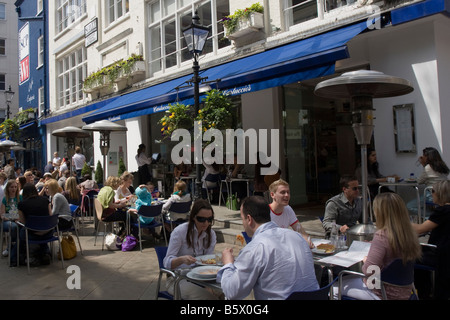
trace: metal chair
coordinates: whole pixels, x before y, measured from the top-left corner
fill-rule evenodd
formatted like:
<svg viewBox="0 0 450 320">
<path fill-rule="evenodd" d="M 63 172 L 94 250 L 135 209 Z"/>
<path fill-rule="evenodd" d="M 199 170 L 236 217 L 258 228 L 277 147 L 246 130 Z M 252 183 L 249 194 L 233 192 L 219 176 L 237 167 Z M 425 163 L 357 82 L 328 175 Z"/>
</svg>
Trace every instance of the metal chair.
<svg viewBox="0 0 450 320">
<path fill-rule="evenodd" d="M 333 287 L 334 283 L 338 281 L 338 277 L 336 277 L 325 286 L 320 288 L 320 289 L 312 291 L 300 291 L 291 293 L 289 297 L 285 300 L 334 300 L 333 297 Z"/>
<path fill-rule="evenodd" d="M 189 215 L 192 204 L 192 200 L 187 202 L 173 202 L 168 211 L 171 212 L 179 214 L 185 214 Z M 187 221 L 173 221 L 168 219 L 164 215 L 164 222 L 166 223 L 170 223 L 171 227 L 171 231 L 173 231 L 173 223 L 177 226 Z"/>
<path fill-rule="evenodd" d="M 167 238 L 165 230 L 164 225 L 162 214 L 162 203 L 157 205 L 153 205 L 149 206 L 144 205 L 140 206 L 140 207 L 137 213 L 137 222 L 129 224 L 138 227 L 139 239 L 140 250 L 142 253 L 142 244 L 141 233 L 142 233 L 141 229 L 143 228 L 150 229 L 154 229 L 158 227 L 162 227 L 164 235 L 166 245 L 167 247 Z M 142 224 L 139 218 L 140 216 L 144 217 L 149 218 L 153 217 L 154 218 L 150 224 Z M 159 215 L 160 219 L 161 217 L 160 222 L 156 219 Z"/>
<path fill-rule="evenodd" d="M 155 300 L 158 300 L 159 297 L 170 300 L 174 300 L 174 296 L 167 291 L 162 291 L 160 290 L 163 273 L 169 275 L 176 278 L 176 274 L 172 271 L 168 269 L 164 268 L 163 261 L 167 253 L 167 246 L 165 247 L 155 247 L 155 250 L 157 255 L 159 266 L 159 275 L 156 289 Z"/>
<path fill-rule="evenodd" d="M 423 216 L 421 217 L 419 217 L 419 219 L 418 223 L 422 223 L 427 217 L 427 209 L 428 207 L 433 208 L 437 206 L 434 202 L 430 201 L 427 201 L 427 194 L 431 193 L 433 188 L 432 186 L 428 186 L 424 188 L 423 201 Z"/>
<path fill-rule="evenodd" d="M 64 269 L 64 261 L 59 233 L 58 222 L 59 217 L 57 214 L 49 216 L 28 216 L 25 225 L 18 223 L 23 226 L 25 230 L 25 242 L 26 246 L 27 264 L 28 272 L 30 275 L 30 268 L 29 245 L 32 244 L 39 244 L 52 243 L 58 240 L 62 266 L 62 269 Z M 29 236 L 29 231 L 42 232 L 49 232 L 56 231 L 56 237 L 54 233 L 50 234 L 48 238 L 30 239 Z M 53 257 L 53 247 L 52 245 L 52 259 Z"/>
<path fill-rule="evenodd" d="M 100 202 L 96 197 L 94 200 L 94 205 L 98 222 L 96 230 L 96 233 L 94 243 L 94 247 L 96 244 L 96 242 L 100 227 L 100 224 L 103 223 L 104 227 L 103 239 L 102 246 L 102 251 L 104 250 L 104 246 L 106 234 L 106 228 L 107 224 L 112 226 L 117 221 L 110 221 L 106 222 L 102 220 L 103 208 Z"/>
<path fill-rule="evenodd" d="M 87 190 L 83 193 L 81 201 L 81 214 L 86 216 L 92 216 L 94 219 L 94 215 L 93 212 L 95 208 L 94 200 L 99 191 L 98 189 L 90 189 L 92 190 Z"/>
<path fill-rule="evenodd" d="M 252 240 L 252 237 L 249 237 L 247 233 L 244 231 L 242 231 L 242 234 L 247 244 Z"/>
<path fill-rule="evenodd" d="M 4 223 L 5 222 L 0 219 L 0 230 L 1 228 L 0 235 L 0 255 L 2 259 L 3 257 L 3 253 L 2 255 L 3 249 L 3 242 L 5 238 L 7 242 L 8 252 L 8 263 L 10 266 L 11 260 L 11 249 L 12 245 L 11 232 L 11 224 L 16 222 L 8 221 L 9 225 L 8 231 L 4 231 Z M 19 239 L 19 228 L 17 228 L 16 232 L 16 240 L 18 243 Z M 17 257 L 19 257 L 19 247 L 17 244 Z"/>
<path fill-rule="evenodd" d="M 59 215 L 59 219 L 63 219 L 70 218 L 72 222 L 72 226 L 68 228 L 64 229 L 59 229 L 60 234 L 62 237 L 62 234 L 66 232 L 70 232 L 74 231 L 78 241 L 80 249 L 80 253 L 83 254 L 83 253 L 79 236 L 77 228 L 78 222 L 77 210 L 79 209 L 79 206 L 78 206 L 71 204 L 70 205 L 69 204 L 71 211 L 72 216 L 66 215 Z"/>
<path fill-rule="evenodd" d="M 402 259 L 396 259 L 383 269 L 380 273 L 379 282 L 383 301 L 384 300 L 388 300 L 385 288 L 385 284 L 393 286 L 401 287 L 408 286 L 412 286 L 412 292 L 410 300 L 417 300 L 418 296 L 414 284 L 414 261 L 411 261 L 404 265 Z M 339 273 L 338 279 L 339 287 L 338 300 L 347 299 L 342 294 L 343 277 L 348 274 L 366 278 L 367 276 L 362 273 L 352 271 L 348 270 L 344 270 Z"/>
<path fill-rule="evenodd" d="M 437 268 L 436 268 L 432 266 L 421 264 L 416 262 L 414 266 L 415 271 L 416 270 L 421 270 L 425 271 L 430 272 L 431 280 L 431 298 L 434 298 L 436 293 L 436 278 Z M 423 248 L 427 247 L 434 248 L 438 247 L 436 245 L 421 243 L 421 245 Z"/>
</svg>

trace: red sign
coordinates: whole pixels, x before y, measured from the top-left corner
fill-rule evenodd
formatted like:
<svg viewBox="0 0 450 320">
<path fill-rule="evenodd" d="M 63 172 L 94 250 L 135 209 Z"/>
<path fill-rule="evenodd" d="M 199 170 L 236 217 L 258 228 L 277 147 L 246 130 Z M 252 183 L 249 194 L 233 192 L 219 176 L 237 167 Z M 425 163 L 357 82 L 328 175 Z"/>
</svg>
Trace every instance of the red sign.
<svg viewBox="0 0 450 320">
<path fill-rule="evenodd" d="M 29 60 L 29 56 L 27 56 L 22 60 L 20 62 L 20 68 L 19 72 L 20 84 L 21 84 L 26 81 L 27 81 L 30 75 L 30 69 Z"/>
</svg>

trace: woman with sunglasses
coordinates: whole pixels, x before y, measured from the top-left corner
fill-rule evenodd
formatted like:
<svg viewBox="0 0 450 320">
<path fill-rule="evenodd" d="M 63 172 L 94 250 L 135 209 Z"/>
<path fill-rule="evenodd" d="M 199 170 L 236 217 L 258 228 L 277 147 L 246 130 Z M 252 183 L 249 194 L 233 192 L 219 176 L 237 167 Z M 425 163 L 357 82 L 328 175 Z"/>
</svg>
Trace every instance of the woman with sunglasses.
<svg viewBox="0 0 450 320">
<path fill-rule="evenodd" d="M 434 246 L 423 246 L 422 260 L 419 263 L 437 268 L 437 275 L 436 279 L 437 289 L 437 299 L 450 299 L 450 180 L 446 180 L 435 183 L 431 192 L 434 203 L 438 205 L 431 214 L 429 219 L 420 224 L 411 224 L 419 236 L 430 232 L 428 243 Z M 418 274 L 417 281 L 418 292 L 425 292 L 427 289 L 420 287 L 424 282 L 422 277 Z"/>
<path fill-rule="evenodd" d="M 193 266 L 196 262 L 196 256 L 214 254 L 216 242 L 216 235 L 212 227 L 214 220 L 214 213 L 213 209 L 208 201 L 203 199 L 199 199 L 194 202 L 191 210 L 188 222 L 180 225 L 173 230 L 170 240 L 166 256 L 164 259 L 164 267 L 168 269 L 189 268 Z M 199 286 L 183 280 L 180 283 L 181 296 L 183 299 L 194 300 L 217 299 L 217 296 L 210 291 Z M 167 282 L 167 288 L 169 292 L 173 294 L 173 283 L 175 279 L 169 278 Z"/>
</svg>

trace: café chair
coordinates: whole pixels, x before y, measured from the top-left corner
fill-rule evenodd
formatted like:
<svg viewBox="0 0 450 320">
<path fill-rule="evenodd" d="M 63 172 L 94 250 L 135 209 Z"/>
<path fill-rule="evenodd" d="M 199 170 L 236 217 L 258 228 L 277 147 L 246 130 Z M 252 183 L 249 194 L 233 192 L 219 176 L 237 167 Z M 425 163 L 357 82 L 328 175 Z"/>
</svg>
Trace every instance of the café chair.
<svg viewBox="0 0 450 320">
<path fill-rule="evenodd" d="M 70 232 L 75 232 L 75 234 L 77 238 L 80 249 L 80 253 L 83 254 L 83 253 L 79 236 L 77 228 L 77 213 L 76 213 L 79 206 L 74 205 L 70 204 L 71 211 L 72 215 L 71 216 L 67 215 L 59 215 L 59 219 L 61 219 L 70 218 L 72 222 L 72 226 L 68 228 L 64 229 L 59 229 L 59 230 L 61 237 L 63 233 Z"/>
<path fill-rule="evenodd" d="M 388 300 L 385 288 L 385 284 L 393 286 L 401 287 L 406 286 L 412 286 L 412 291 L 411 296 L 409 300 L 418 300 L 418 296 L 414 284 L 414 261 L 411 261 L 404 265 L 402 259 L 397 259 L 383 269 L 380 273 L 380 287 L 382 296 L 382 300 Z M 348 270 L 344 270 L 339 273 L 338 278 L 338 285 L 339 289 L 338 296 L 338 300 L 349 300 L 349 298 L 342 294 L 343 284 L 343 279 L 345 275 L 353 275 L 358 276 L 362 278 L 367 278 L 367 276 L 362 273 L 357 272 Z"/>
<path fill-rule="evenodd" d="M 30 274 L 30 267 L 29 244 L 43 244 L 48 243 L 52 244 L 54 242 L 58 240 L 62 266 L 62 269 L 64 269 L 64 261 L 61 244 L 61 240 L 59 236 L 59 232 L 58 223 L 59 216 L 56 214 L 49 216 L 28 216 L 26 220 L 25 224 L 19 223 L 25 230 L 25 239 L 27 262 L 28 274 Z M 53 231 L 57 233 L 52 233 L 48 238 L 36 239 L 29 239 L 29 231 L 44 232 L 49 232 Z M 53 246 L 51 246 L 52 259 L 54 258 L 53 251 Z M 16 258 L 19 259 L 19 257 Z"/>
<path fill-rule="evenodd" d="M 164 226 L 164 220 L 162 212 L 162 204 L 156 204 L 158 205 L 153 205 L 147 206 L 142 204 L 137 212 L 137 222 L 129 223 L 134 226 L 138 227 L 139 239 L 140 250 L 142 253 L 142 242 L 141 235 L 142 233 L 141 229 L 143 228 L 150 229 L 154 229 L 158 227 L 161 227 L 163 231 L 166 247 L 167 245 L 167 238 Z M 147 218 L 154 218 L 151 223 L 147 224 L 141 223 L 140 216 Z M 161 219 L 157 219 L 158 216 Z"/>
<path fill-rule="evenodd" d="M 176 278 L 176 274 L 172 271 L 168 269 L 164 268 L 163 261 L 166 255 L 167 251 L 167 246 L 165 247 L 155 247 L 155 250 L 157 255 L 159 266 L 159 275 L 156 289 L 155 300 L 158 300 L 158 298 L 162 298 L 170 300 L 174 300 L 174 296 L 167 291 L 160 291 L 162 278 L 164 274 L 169 275 Z"/>
<path fill-rule="evenodd" d="M 338 277 L 336 277 L 325 286 L 313 291 L 299 291 L 291 293 L 287 299 L 285 300 L 333 300 L 333 285 L 338 281 Z"/>
<path fill-rule="evenodd" d="M 104 225 L 103 239 L 102 246 L 102 250 L 103 252 L 104 248 L 106 233 L 106 226 L 109 225 L 113 226 L 116 221 L 109 221 L 107 222 L 102 220 L 103 207 L 102 206 L 100 202 L 96 197 L 94 200 L 94 205 L 97 218 L 97 225 L 95 238 L 94 242 L 94 246 L 96 246 L 96 242 L 98 234 L 99 234 L 100 224 Z"/>
<path fill-rule="evenodd" d="M 185 202 L 173 202 L 168 211 L 171 212 L 179 214 L 186 214 L 186 217 L 188 217 L 191 209 L 192 203 L 192 201 L 189 201 Z M 164 215 L 164 222 L 170 224 L 171 226 L 171 231 L 173 231 L 173 224 L 175 224 L 175 227 L 187 221 L 187 220 L 176 221 L 172 221 L 172 219 L 168 219 L 166 215 Z"/>
<path fill-rule="evenodd" d="M 0 254 L 1 258 L 3 258 L 3 254 L 2 253 L 4 249 L 3 248 L 3 241 L 6 240 L 6 246 L 8 249 L 8 265 L 10 265 L 11 261 L 11 249 L 12 245 L 11 232 L 11 227 L 12 221 L 6 221 L 9 223 L 9 227 L 8 231 L 3 230 L 5 229 L 3 223 L 5 222 L 0 219 Z M 19 239 L 19 228 L 17 228 L 16 240 L 18 243 Z M 19 247 L 17 244 L 17 257 L 19 257 Z"/>
<path fill-rule="evenodd" d="M 242 234 L 247 244 L 252 240 L 252 237 L 249 237 L 247 233 L 244 231 L 242 231 Z"/>
<path fill-rule="evenodd" d="M 415 271 L 416 270 L 421 270 L 426 271 L 430 273 L 431 281 L 431 288 L 430 292 L 431 298 L 434 298 L 436 291 L 436 276 L 437 268 L 416 262 L 414 266 Z M 436 248 L 436 245 L 421 243 L 422 248 L 424 249 L 428 247 L 431 248 Z"/>
</svg>

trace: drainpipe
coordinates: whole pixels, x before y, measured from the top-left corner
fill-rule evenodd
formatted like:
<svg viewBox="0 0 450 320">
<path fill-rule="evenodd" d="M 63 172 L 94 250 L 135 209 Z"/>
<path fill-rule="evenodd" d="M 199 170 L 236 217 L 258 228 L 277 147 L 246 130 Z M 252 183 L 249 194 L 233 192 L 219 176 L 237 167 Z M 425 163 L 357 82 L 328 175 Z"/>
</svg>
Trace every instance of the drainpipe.
<svg viewBox="0 0 450 320">
<path fill-rule="evenodd" d="M 272 30 L 270 22 L 270 11 L 269 0 L 264 0 L 264 5 L 263 3 L 264 9 L 264 29 L 266 36 L 266 37 L 270 36 L 272 32 L 271 32 Z"/>
</svg>

